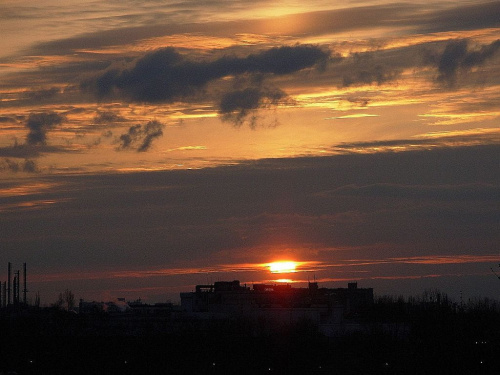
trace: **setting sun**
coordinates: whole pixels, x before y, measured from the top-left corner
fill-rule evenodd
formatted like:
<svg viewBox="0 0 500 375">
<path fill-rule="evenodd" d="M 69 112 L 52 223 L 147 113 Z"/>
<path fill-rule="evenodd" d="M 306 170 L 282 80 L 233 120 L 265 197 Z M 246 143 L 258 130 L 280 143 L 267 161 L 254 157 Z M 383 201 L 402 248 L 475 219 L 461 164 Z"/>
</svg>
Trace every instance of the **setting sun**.
<svg viewBox="0 0 500 375">
<path fill-rule="evenodd" d="M 289 273 L 296 272 L 297 262 L 291 261 L 276 261 L 278 262 L 273 262 L 268 264 L 270 272 L 273 273 Z"/>
</svg>

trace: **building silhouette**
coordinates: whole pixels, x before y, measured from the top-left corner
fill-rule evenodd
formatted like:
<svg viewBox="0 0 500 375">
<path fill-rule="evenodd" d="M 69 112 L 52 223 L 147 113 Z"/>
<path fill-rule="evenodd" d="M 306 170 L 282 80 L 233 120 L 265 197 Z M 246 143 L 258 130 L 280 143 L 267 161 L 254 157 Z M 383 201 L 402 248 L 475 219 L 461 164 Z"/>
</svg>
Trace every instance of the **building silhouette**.
<svg viewBox="0 0 500 375">
<path fill-rule="evenodd" d="M 348 319 L 354 319 L 373 304 L 373 288 L 358 288 L 357 283 L 349 283 L 347 288 L 320 288 L 316 282 L 310 282 L 306 288 L 296 288 L 289 284 L 254 284 L 252 288 L 242 284 L 237 280 L 232 281 L 221 281 L 205 285 L 197 285 L 194 292 L 180 294 L 182 310 L 194 317 L 202 319 L 227 318 L 237 316 L 241 316 L 253 318 L 265 318 L 272 321 L 283 323 L 293 323 L 305 318 L 315 323 L 324 325 L 341 323 Z"/>
</svg>

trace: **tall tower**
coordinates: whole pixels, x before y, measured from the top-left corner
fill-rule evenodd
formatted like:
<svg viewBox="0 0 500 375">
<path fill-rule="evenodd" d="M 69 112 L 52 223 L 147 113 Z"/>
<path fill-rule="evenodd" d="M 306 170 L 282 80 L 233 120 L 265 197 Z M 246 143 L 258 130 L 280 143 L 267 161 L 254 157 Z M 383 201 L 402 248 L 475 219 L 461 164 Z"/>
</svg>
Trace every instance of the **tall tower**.
<svg viewBox="0 0 500 375">
<path fill-rule="evenodd" d="M 0 300 L 1 307 L 6 307 L 6 288 L 7 290 L 6 283 L 7 285 L 6 281 L 4 281 L 1 286 L 2 294 L 1 292 L 2 296 L 1 301 Z"/>
<path fill-rule="evenodd" d="M 27 268 L 26 263 L 23 263 L 23 302 L 26 306 L 27 302 Z"/>
<path fill-rule="evenodd" d="M 18 304 L 19 304 L 20 300 L 20 272 L 18 269 L 15 273 L 16 286 L 16 290 L 17 292 L 15 296 L 15 303 Z"/>
<path fill-rule="evenodd" d="M 13 297 L 12 301 L 13 305 L 15 305 L 17 304 L 17 300 L 16 296 L 18 292 L 17 289 L 17 280 L 16 276 L 14 276 L 13 283 Z"/>
<path fill-rule="evenodd" d="M 11 262 L 8 262 L 8 278 L 7 295 L 7 305 L 10 305 L 11 301 L 11 274 L 12 266 Z"/>
</svg>

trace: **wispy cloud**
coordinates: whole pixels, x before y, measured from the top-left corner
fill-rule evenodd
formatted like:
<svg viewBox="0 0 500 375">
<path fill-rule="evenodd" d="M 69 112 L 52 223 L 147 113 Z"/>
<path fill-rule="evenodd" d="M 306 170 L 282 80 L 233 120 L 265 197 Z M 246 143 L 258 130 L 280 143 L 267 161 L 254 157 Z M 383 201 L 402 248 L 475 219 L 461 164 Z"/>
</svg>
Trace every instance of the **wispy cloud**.
<svg viewBox="0 0 500 375">
<path fill-rule="evenodd" d="M 223 120 L 232 122 L 238 126 L 242 124 L 244 119 L 252 112 L 262 107 L 277 105 L 282 102 L 285 102 L 287 98 L 287 94 L 281 90 L 277 89 L 272 89 L 249 87 L 244 89 L 225 93 L 222 98 L 219 105 L 219 113 L 223 116 Z M 255 123 L 251 121 L 251 127 L 255 128 Z"/>
<path fill-rule="evenodd" d="M 149 150 L 154 140 L 162 136 L 163 136 L 163 132 L 164 124 L 161 123 L 155 120 L 150 121 L 144 126 L 139 124 L 134 126 L 130 127 L 127 133 L 120 135 L 118 140 L 119 144 L 118 150 L 123 150 L 134 149 L 139 152 L 144 152 Z"/>
<path fill-rule="evenodd" d="M 497 40 L 488 45 L 481 46 L 481 48 L 470 50 L 468 40 L 453 40 L 448 43 L 442 53 L 437 56 L 429 56 L 427 59 L 437 65 L 438 71 L 437 81 L 452 86 L 456 84 L 458 73 L 465 74 L 473 68 L 482 65 L 489 59 L 493 58 L 500 48 L 500 40 Z"/>
<path fill-rule="evenodd" d="M 319 261 L 298 261 L 296 270 L 285 274 L 293 274 L 293 282 L 305 282 L 309 280 L 302 279 L 305 272 L 313 273 L 330 269 L 360 267 L 365 270 L 358 272 L 357 279 L 395 279 L 429 277 L 440 277 L 439 273 L 435 275 L 422 274 L 409 276 L 395 275 L 378 276 L 370 275 L 362 277 L 359 272 L 367 274 L 366 266 L 405 264 L 418 264 L 435 265 L 481 263 L 495 263 L 499 259 L 494 255 L 451 255 L 447 256 L 435 255 L 434 256 L 378 259 L 351 259 L 338 261 L 332 264 Z M 37 282 L 46 282 L 60 280 L 80 280 L 89 279 L 93 280 L 112 279 L 136 279 L 153 278 L 169 276 L 208 274 L 247 273 L 265 272 L 260 277 L 270 277 L 269 263 L 243 263 L 241 264 L 225 264 L 206 267 L 164 268 L 155 269 L 111 271 L 101 272 L 86 272 L 58 273 L 43 275 L 34 275 L 33 280 Z M 320 282 L 337 281 L 351 281 L 352 279 L 342 277 L 330 278 L 320 278 L 316 280 Z"/>
<path fill-rule="evenodd" d="M 19 172 L 36 173 L 38 169 L 35 161 L 31 159 L 25 159 L 24 161 L 20 162 L 6 158 L 3 160 L 3 164 L 0 160 L 0 170 L 4 169 L 15 173 Z"/>
<path fill-rule="evenodd" d="M 29 145 L 46 145 L 47 132 L 55 126 L 61 124 L 63 120 L 63 117 L 56 113 L 52 112 L 46 113 L 32 113 L 27 120 L 26 125 L 29 130 L 26 140 Z"/>
</svg>

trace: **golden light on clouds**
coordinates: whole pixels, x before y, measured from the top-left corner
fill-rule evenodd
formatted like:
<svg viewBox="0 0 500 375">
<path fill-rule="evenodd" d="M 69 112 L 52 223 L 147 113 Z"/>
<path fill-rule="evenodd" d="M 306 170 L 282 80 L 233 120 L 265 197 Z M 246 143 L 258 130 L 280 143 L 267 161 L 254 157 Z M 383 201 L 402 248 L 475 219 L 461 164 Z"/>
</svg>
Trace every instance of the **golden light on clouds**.
<svg viewBox="0 0 500 375">
<path fill-rule="evenodd" d="M 450 114 L 451 113 L 443 114 L 423 114 L 419 115 L 419 117 L 436 119 L 435 122 L 430 123 L 430 125 L 451 125 L 463 123 L 470 123 L 486 119 L 494 119 L 500 116 L 500 111 L 492 111 L 490 112 L 479 113 L 477 112 L 466 113 Z"/>
<path fill-rule="evenodd" d="M 0 197 L 16 197 L 24 195 L 34 195 L 60 187 L 64 184 L 60 183 L 36 182 L 32 182 L 34 183 L 29 183 L 12 187 L 7 187 L 0 189 Z"/>
<path fill-rule="evenodd" d="M 430 42 L 447 41 L 451 39 L 469 38 L 486 43 L 490 43 L 498 38 L 498 28 L 487 28 L 489 29 L 472 30 L 464 31 L 462 30 L 458 32 L 456 31 L 439 32 L 426 34 L 414 34 L 410 36 L 402 36 L 388 40 L 386 44 L 381 47 L 384 49 L 393 49 L 417 45 Z"/>
<path fill-rule="evenodd" d="M 493 138 L 497 138 L 500 134 L 500 129 L 476 128 L 478 129 L 469 129 L 463 130 L 447 131 L 433 132 L 429 132 L 425 134 L 419 135 L 419 137 L 432 138 L 453 137 L 479 135 L 489 135 Z"/>
<path fill-rule="evenodd" d="M 347 119 L 356 118 L 373 117 L 377 117 L 380 115 L 372 114 L 362 113 L 358 113 L 356 114 L 352 114 L 334 117 L 329 117 L 324 119 Z"/>
</svg>

